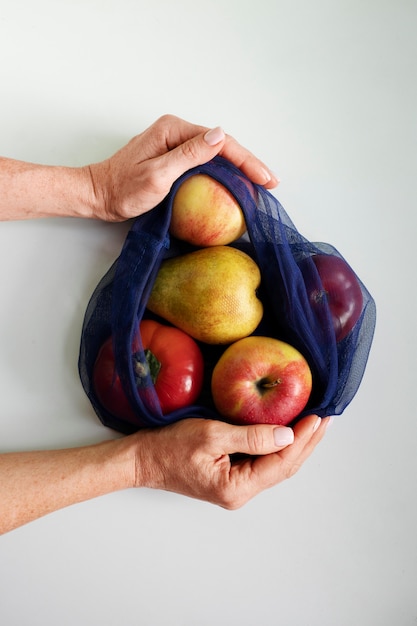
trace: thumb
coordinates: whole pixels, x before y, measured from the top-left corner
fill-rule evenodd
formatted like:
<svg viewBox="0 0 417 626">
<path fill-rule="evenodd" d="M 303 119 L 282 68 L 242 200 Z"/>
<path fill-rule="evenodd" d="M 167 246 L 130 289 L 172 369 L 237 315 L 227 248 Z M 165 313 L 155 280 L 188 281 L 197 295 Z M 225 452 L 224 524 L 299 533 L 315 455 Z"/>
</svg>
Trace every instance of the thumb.
<svg viewBox="0 0 417 626">
<path fill-rule="evenodd" d="M 254 455 L 264 455 L 273 453 L 283 449 L 294 442 L 294 432 L 290 427 L 269 425 L 265 424 L 257 424 L 248 426 L 233 426 L 229 425 L 229 450 L 225 451 L 230 454 L 239 453 Z"/>
<path fill-rule="evenodd" d="M 181 144 L 158 158 L 159 164 L 164 166 L 165 173 L 169 173 L 169 178 L 175 180 L 185 172 L 194 167 L 206 163 L 216 156 L 221 150 L 224 144 L 226 137 L 225 133 L 219 126 L 204 133 L 197 135 Z"/>
</svg>

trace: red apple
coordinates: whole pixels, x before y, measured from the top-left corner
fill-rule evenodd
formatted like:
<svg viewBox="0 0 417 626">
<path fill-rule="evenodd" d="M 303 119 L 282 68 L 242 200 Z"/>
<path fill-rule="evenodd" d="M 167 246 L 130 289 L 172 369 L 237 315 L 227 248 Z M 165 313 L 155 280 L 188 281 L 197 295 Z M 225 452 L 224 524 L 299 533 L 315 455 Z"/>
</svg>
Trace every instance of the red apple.
<svg viewBox="0 0 417 626">
<path fill-rule="evenodd" d="M 202 174 L 194 174 L 188 178 L 181 184 L 176 193 L 173 202 L 170 233 L 177 238 L 197 246 L 205 247 L 219 245 L 226 245 L 239 238 L 246 230 L 246 225 L 243 213 L 238 203 L 232 194 L 220 183 L 208 175 Z"/>
<path fill-rule="evenodd" d="M 336 337 L 338 342 L 345 338 L 357 322 L 362 312 L 363 298 L 361 287 L 354 272 L 344 259 L 334 255 L 316 254 L 311 257 L 317 269 L 323 288 L 318 290 L 307 270 L 308 258 L 300 264 L 305 280 L 310 302 L 313 308 L 317 310 L 327 301 Z"/>
<path fill-rule="evenodd" d="M 312 386 L 312 375 L 307 361 L 299 351 L 285 342 L 272 338 L 252 335 L 230 345 L 221 356 L 213 370 L 211 386 L 214 403 L 219 413 L 229 421 L 236 424 L 244 424 L 267 423 L 281 425 L 287 425 L 304 409 L 310 397 Z"/>
</svg>

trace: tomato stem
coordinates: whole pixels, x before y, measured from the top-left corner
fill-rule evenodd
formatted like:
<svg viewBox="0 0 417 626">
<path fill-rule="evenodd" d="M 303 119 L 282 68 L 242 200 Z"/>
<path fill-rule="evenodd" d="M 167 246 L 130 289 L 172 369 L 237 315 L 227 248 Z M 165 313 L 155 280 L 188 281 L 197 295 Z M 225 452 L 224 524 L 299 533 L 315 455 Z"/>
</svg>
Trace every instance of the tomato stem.
<svg viewBox="0 0 417 626">
<path fill-rule="evenodd" d="M 135 361 L 134 366 L 136 377 L 136 383 L 142 386 L 145 382 L 147 376 L 150 376 L 153 384 L 155 384 L 159 374 L 161 367 L 161 363 L 149 348 L 144 350 L 145 361 L 138 358 L 139 352 L 135 357 Z"/>
<path fill-rule="evenodd" d="M 145 349 L 144 352 L 145 356 L 149 369 L 149 373 L 151 377 L 153 384 L 155 384 L 161 368 L 161 363 L 156 357 L 150 349 Z"/>
</svg>

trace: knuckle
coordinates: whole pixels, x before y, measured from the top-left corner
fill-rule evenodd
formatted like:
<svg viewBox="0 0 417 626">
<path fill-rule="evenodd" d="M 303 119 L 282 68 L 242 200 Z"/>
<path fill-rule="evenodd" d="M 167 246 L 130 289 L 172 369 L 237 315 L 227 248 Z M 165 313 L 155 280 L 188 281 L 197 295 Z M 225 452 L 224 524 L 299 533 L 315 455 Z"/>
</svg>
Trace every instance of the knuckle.
<svg viewBox="0 0 417 626">
<path fill-rule="evenodd" d="M 283 467 L 282 467 L 285 478 L 285 479 L 289 479 L 291 478 L 297 473 L 301 466 L 299 463 L 291 462 L 284 462 Z"/>
<path fill-rule="evenodd" d="M 244 506 L 251 496 L 250 490 L 243 483 L 239 486 L 235 483 L 226 482 L 222 484 L 217 491 L 217 503 L 224 509 L 232 511 L 239 509 Z"/>
<path fill-rule="evenodd" d="M 140 191 L 134 190 L 134 195 L 140 198 L 146 195 L 158 196 L 165 192 L 169 192 L 169 186 L 167 186 L 166 181 L 169 177 L 169 173 L 163 163 L 162 165 L 156 160 L 150 160 L 140 166 L 140 176 L 141 186 Z"/>
<path fill-rule="evenodd" d="M 186 141 L 185 143 L 181 144 L 181 148 L 183 156 L 188 160 L 194 162 L 198 160 L 199 156 L 199 151 L 197 146 L 195 142 L 191 141 Z"/>
<path fill-rule="evenodd" d="M 170 126 L 177 121 L 179 120 L 176 116 L 169 114 L 163 114 L 156 120 L 155 125 L 155 126 L 159 126 L 163 127 Z"/>
<path fill-rule="evenodd" d="M 217 423 L 213 420 L 208 420 L 203 422 L 203 428 L 201 429 L 200 438 L 203 444 L 210 446 L 216 444 L 219 440 L 219 428 Z"/>
<path fill-rule="evenodd" d="M 169 114 L 164 114 L 155 121 L 149 128 L 147 132 L 148 140 L 151 144 L 154 152 L 159 153 L 162 145 L 169 149 L 168 140 L 171 128 L 178 122 L 178 118 Z"/>
<path fill-rule="evenodd" d="M 147 191 L 151 193 L 155 193 L 159 191 L 161 180 L 161 172 L 153 166 L 148 165 L 144 173 L 143 178 L 143 188 Z"/>
<path fill-rule="evenodd" d="M 232 511 L 237 510 L 244 505 L 245 501 L 242 497 L 234 493 L 233 494 L 229 493 L 223 493 L 219 501 L 219 505 L 226 510 Z"/>
<path fill-rule="evenodd" d="M 265 449 L 267 442 L 266 434 L 264 429 L 255 426 L 247 428 L 247 443 L 249 454 L 258 454 Z"/>
</svg>

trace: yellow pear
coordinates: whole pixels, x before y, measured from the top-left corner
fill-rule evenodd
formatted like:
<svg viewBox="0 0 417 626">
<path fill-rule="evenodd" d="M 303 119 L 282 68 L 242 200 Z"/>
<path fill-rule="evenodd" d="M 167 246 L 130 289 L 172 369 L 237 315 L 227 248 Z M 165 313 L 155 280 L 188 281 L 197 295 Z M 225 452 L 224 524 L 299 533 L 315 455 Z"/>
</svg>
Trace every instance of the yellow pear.
<svg viewBox="0 0 417 626">
<path fill-rule="evenodd" d="M 160 267 L 147 304 L 149 310 L 164 318 L 196 339 L 211 344 L 226 344 L 231 343 L 252 333 L 260 322 L 263 314 L 263 306 L 256 293 L 261 279 L 260 271 L 256 263 L 245 253 L 229 246 L 213 246 L 165 260 Z"/>
</svg>

